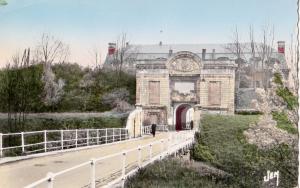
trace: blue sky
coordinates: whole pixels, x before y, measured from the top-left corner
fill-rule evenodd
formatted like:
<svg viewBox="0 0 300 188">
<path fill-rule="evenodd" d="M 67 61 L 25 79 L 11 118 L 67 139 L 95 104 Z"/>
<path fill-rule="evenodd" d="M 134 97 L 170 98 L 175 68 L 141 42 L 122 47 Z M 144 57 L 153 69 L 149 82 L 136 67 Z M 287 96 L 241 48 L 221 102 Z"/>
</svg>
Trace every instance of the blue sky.
<svg viewBox="0 0 300 188">
<path fill-rule="evenodd" d="M 249 25 L 253 25 L 258 39 L 262 27 L 267 24 L 275 26 L 275 40 L 290 41 L 290 36 L 295 30 L 297 18 L 296 5 L 296 0 L 175 0 L 79 0 L 6 0 L 9 4 L 0 8 L 0 66 L 4 66 L 16 50 L 21 50 L 26 47 L 34 47 L 43 33 L 49 33 L 69 44 L 71 49 L 70 61 L 76 61 L 83 65 L 92 65 L 92 58 L 91 51 L 95 48 L 102 52 L 102 60 L 106 54 L 107 43 L 115 40 L 122 32 L 126 32 L 130 43 L 145 43 L 154 44 L 160 41 L 164 43 L 222 43 L 231 42 L 231 36 L 235 26 L 239 29 L 243 39 L 247 41 Z"/>
</svg>

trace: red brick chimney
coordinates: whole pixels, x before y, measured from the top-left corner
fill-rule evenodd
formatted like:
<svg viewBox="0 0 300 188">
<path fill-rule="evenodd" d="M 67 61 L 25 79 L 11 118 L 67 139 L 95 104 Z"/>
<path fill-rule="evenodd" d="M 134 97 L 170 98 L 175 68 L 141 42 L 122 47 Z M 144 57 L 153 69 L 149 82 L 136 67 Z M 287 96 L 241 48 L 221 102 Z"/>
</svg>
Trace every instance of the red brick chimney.
<svg viewBox="0 0 300 188">
<path fill-rule="evenodd" d="M 116 43 L 108 43 L 108 55 L 113 55 L 115 53 L 116 49 Z"/>
<path fill-rule="evenodd" d="M 280 53 L 284 54 L 285 52 L 285 41 L 279 41 L 277 42 L 278 44 L 278 53 Z"/>
</svg>

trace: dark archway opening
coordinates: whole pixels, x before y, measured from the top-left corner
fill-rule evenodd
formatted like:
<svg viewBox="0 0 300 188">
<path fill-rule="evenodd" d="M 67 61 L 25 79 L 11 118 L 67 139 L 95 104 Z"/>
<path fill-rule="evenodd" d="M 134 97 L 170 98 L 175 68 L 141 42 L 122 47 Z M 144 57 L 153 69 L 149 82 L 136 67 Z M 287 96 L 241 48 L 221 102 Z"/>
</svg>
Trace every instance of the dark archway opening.
<svg viewBox="0 0 300 188">
<path fill-rule="evenodd" d="M 186 117 L 187 111 L 192 107 L 188 104 L 183 104 L 179 106 L 178 106 L 176 110 L 176 130 L 178 131 L 183 130 L 187 128 L 186 121 Z"/>
</svg>

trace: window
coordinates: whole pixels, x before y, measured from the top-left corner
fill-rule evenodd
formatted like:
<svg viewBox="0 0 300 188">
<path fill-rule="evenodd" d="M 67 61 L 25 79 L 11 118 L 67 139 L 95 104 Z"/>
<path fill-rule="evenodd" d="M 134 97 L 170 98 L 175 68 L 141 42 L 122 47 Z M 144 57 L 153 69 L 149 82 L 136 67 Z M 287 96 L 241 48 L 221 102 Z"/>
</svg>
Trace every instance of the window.
<svg viewBox="0 0 300 188">
<path fill-rule="evenodd" d="M 214 106 L 220 106 L 221 104 L 221 82 L 219 81 L 211 81 L 209 82 L 208 91 L 208 104 Z"/>
<path fill-rule="evenodd" d="M 149 81 L 149 104 L 160 104 L 160 82 L 158 81 Z"/>
</svg>

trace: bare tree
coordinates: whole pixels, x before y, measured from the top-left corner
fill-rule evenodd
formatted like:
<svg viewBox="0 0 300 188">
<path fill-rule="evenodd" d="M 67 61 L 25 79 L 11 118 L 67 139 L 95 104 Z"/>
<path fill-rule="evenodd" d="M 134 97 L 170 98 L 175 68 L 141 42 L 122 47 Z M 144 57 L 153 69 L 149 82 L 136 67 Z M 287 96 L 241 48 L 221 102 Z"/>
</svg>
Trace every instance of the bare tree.
<svg viewBox="0 0 300 188">
<path fill-rule="evenodd" d="M 243 71 L 243 67 L 245 63 L 243 59 L 244 59 L 244 50 L 245 46 L 241 43 L 240 38 L 239 32 L 237 27 L 236 27 L 232 35 L 232 40 L 233 42 L 226 45 L 225 48 L 228 51 L 234 55 L 236 59 L 235 61 L 238 66 L 236 71 L 235 74 L 236 79 L 235 86 L 235 94 L 236 96 L 240 87 L 241 79 L 241 72 Z M 236 99 L 238 98 L 236 97 L 235 97 Z"/>
<path fill-rule="evenodd" d="M 69 54 L 69 49 L 68 45 L 64 44 L 63 42 L 48 34 L 43 34 L 41 40 L 38 45 L 36 49 L 36 56 L 37 60 L 35 61 L 43 63 L 44 67 L 43 71 L 42 80 L 44 84 L 44 89 L 43 100 L 46 105 L 51 106 L 52 106 L 58 103 L 63 93 L 64 82 L 61 78 L 56 81 L 55 75 L 52 70 L 51 66 L 53 62 L 58 62 L 60 63 L 65 61 Z"/>
<path fill-rule="evenodd" d="M 68 56 L 69 54 L 69 46 L 65 44 L 61 41 L 57 39 L 53 36 L 44 33 L 41 38 L 41 40 L 37 46 L 36 51 L 36 60 L 37 62 L 41 62 L 45 64 L 50 64 L 50 65 L 54 62 L 64 62 Z"/>
<path fill-rule="evenodd" d="M 134 63 L 135 60 L 138 54 L 138 49 L 133 47 L 129 45 L 129 41 L 127 41 L 127 37 L 126 33 L 123 33 L 118 39 L 116 45 L 116 50 L 114 54 L 113 53 L 112 65 L 118 75 L 118 80 L 120 77 L 120 75 L 123 70 L 124 72 L 124 67 L 125 63 Z"/>
<path fill-rule="evenodd" d="M 293 93 L 297 95 L 298 90 L 299 86 L 298 76 L 297 69 L 297 60 L 298 56 L 297 49 L 297 43 L 294 42 L 298 40 L 296 40 L 295 35 L 291 34 L 291 40 L 288 49 L 286 57 L 288 68 L 289 66 L 290 71 L 289 78 L 288 82 L 290 83 L 289 86 L 293 92 Z"/>
<path fill-rule="evenodd" d="M 102 59 L 102 55 L 100 51 L 102 51 L 99 48 L 95 47 L 93 49 L 89 51 L 89 52 L 91 59 L 92 64 L 95 65 L 95 68 L 98 69 L 102 67 L 101 65 Z"/>
</svg>

